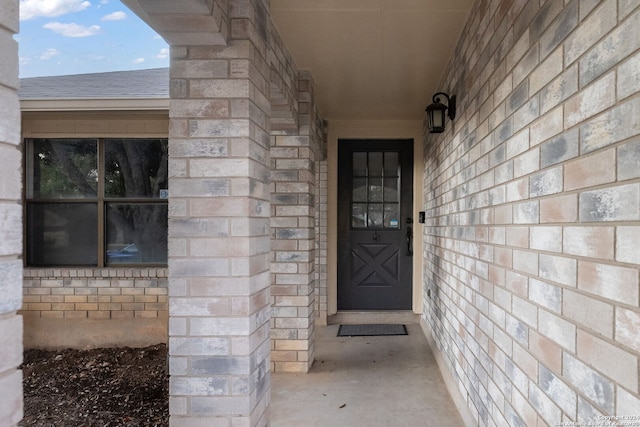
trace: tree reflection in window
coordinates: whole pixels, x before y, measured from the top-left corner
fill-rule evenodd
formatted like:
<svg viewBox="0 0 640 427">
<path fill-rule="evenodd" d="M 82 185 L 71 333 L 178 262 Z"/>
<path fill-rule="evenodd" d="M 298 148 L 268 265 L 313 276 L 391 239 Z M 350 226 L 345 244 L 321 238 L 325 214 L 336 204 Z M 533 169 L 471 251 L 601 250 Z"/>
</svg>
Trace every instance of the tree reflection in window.
<svg viewBox="0 0 640 427">
<path fill-rule="evenodd" d="M 351 224 L 353 228 L 399 228 L 400 177 L 399 164 L 399 153 L 394 151 L 386 151 L 384 152 L 354 152 L 352 160 L 352 174 L 351 215 L 352 219 Z"/>
<path fill-rule="evenodd" d="M 167 200 L 160 197 L 167 191 L 168 144 L 166 139 L 39 139 L 27 141 L 27 180 L 27 263 L 34 266 L 61 265 L 167 264 Z"/>
</svg>

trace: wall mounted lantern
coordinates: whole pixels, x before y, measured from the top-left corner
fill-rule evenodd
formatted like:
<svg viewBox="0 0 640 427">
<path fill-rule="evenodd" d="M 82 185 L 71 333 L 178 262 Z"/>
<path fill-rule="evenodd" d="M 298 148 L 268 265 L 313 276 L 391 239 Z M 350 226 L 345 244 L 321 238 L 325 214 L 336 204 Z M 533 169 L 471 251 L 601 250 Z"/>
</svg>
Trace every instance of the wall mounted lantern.
<svg viewBox="0 0 640 427">
<path fill-rule="evenodd" d="M 452 120 L 455 118 L 456 110 L 456 96 L 454 95 L 450 97 L 444 92 L 439 92 L 434 94 L 432 99 L 433 103 L 426 107 L 427 118 L 429 133 L 442 133 L 445 129 L 445 111 L 448 110 L 447 116 Z M 440 103 L 440 96 L 447 98 L 447 105 Z"/>
</svg>

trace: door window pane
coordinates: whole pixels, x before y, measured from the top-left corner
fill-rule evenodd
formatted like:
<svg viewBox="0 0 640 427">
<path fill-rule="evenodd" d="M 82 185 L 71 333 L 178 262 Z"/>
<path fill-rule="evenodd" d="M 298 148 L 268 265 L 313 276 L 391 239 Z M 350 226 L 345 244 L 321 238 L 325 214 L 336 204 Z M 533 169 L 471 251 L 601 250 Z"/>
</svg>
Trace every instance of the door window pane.
<svg viewBox="0 0 640 427">
<path fill-rule="evenodd" d="M 387 228 L 400 228 L 399 211 L 399 204 L 394 203 L 392 204 L 384 204 L 384 226 Z"/>
<path fill-rule="evenodd" d="M 44 203 L 40 204 L 30 203 L 27 208 L 28 236 L 28 243 L 27 260 L 29 265 L 36 266 L 63 265 L 97 265 L 97 205 L 93 203 Z"/>
<path fill-rule="evenodd" d="M 95 198 L 97 194 L 98 171 L 97 158 L 97 140 L 75 139 L 71 140 L 61 139 L 38 139 L 28 146 L 27 163 L 27 196 L 31 198 Z"/>
<path fill-rule="evenodd" d="M 384 172 L 385 176 L 390 177 L 395 177 L 399 176 L 399 167 L 398 152 L 384 152 Z"/>
<path fill-rule="evenodd" d="M 353 176 L 363 177 L 367 175 L 367 152 L 353 152 Z"/>
<path fill-rule="evenodd" d="M 367 182 L 366 178 L 353 178 L 353 187 L 352 202 L 367 202 Z"/>
<path fill-rule="evenodd" d="M 367 227 L 367 204 L 354 203 L 352 206 L 352 227 Z"/>
<path fill-rule="evenodd" d="M 167 141 L 159 139 L 119 139 L 115 140 L 105 140 L 105 198 L 160 198 L 160 190 L 167 189 Z"/>
<path fill-rule="evenodd" d="M 368 173 L 369 176 L 382 176 L 383 164 L 383 152 L 369 152 Z"/>
<path fill-rule="evenodd" d="M 384 202 L 399 202 L 398 193 L 398 178 L 385 178 L 384 183 Z"/>
<path fill-rule="evenodd" d="M 106 261 L 107 265 L 120 263 L 133 264 L 162 264 L 167 262 L 167 204 L 131 204 L 109 203 L 106 209 L 107 224 L 106 229 Z"/>
<path fill-rule="evenodd" d="M 375 227 L 373 228 L 383 227 L 383 204 L 379 203 L 374 204 L 369 204 L 368 209 L 368 227 Z"/>
<path fill-rule="evenodd" d="M 368 202 L 383 202 L 383 185 L 382 187 L 383 182 L 382 178 L 369 178 L 369 191 Z"/>
</svg>

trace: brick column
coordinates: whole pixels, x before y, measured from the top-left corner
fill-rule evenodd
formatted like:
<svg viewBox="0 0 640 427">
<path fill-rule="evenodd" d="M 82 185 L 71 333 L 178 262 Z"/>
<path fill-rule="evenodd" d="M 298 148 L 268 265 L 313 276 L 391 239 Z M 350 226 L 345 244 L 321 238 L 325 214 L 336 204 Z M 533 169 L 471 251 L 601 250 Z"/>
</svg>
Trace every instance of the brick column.
<svg viewBox="0 0 640 427">
<path fill-rule="evenodd" d="M 271 151 L 272 159 L 272 274 L 272 313 L 272 355 L 274 371 L 297 372 L 307 372 L 313 360 L 314 295 L 315 275 L 314 266 L 315 252 L 315 152 L 309 136 L 275 136 Z"/>
<path fill-rule="evenodd" d="M 253 11 L 258 5 L 235 1 L 230 7 L 232 38 L 226 47 L 173 47 L 171 63 L 169 249 L 169 294 L 170 410 L 172 426 L 243 426 L 266 425 L 270 385 L 269 366 L 269 212 L 269 122 L 270 108 L 264 71 L 264 47 L 259 36 L 262 19 L 267 19 L 264 11 Z"/>
<path fill-rule="evenodd" d="M 23 416 L 22 395 L 22 372 L 16 369 L 22 361 L 22 317 L 15 314 L 21 308 L 22 296 L 22 263 L 20 259 L 22 251 L 22 209 L 20 205 L 21 195 L 21 153 L 19 148 L 20 138 L 20 108 L 16 92 L 18 85 L 18 48 L 13 36 L 18 30 L 18 2 L 10 2 L 4 4 L 0 14 L 0 51 L 3 59 L 0 63 L 0 233 L 1 237 L 0 242 L 0 426 L 16 426 Z"/>
</svg>

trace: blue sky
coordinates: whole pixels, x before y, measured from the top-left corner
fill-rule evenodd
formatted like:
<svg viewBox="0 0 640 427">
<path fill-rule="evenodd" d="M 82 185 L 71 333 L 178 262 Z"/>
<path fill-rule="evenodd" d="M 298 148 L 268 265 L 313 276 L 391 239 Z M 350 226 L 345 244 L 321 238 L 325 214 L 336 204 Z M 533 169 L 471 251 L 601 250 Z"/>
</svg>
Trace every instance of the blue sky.
<svg viewBox="0 0 640 427">
<path fill-rule="evenodd" d="M 118 0 L 20 0 L 20 33 L 14 37 L 19 41 L 20 77 L 46 76 L 169 67 L 168 48 L 167 43 L 124 5 Z"/>
</svg>

